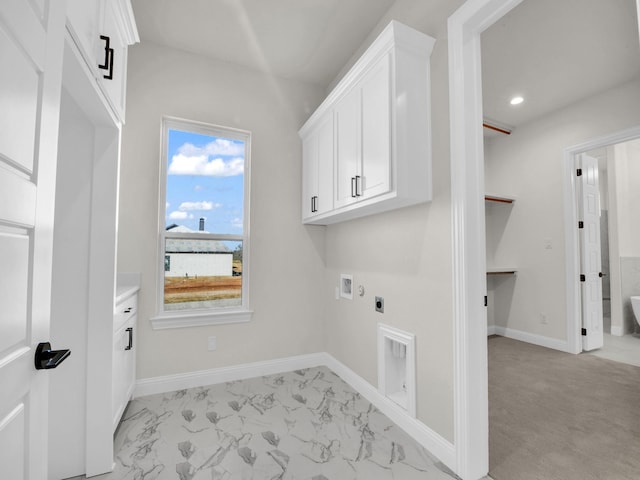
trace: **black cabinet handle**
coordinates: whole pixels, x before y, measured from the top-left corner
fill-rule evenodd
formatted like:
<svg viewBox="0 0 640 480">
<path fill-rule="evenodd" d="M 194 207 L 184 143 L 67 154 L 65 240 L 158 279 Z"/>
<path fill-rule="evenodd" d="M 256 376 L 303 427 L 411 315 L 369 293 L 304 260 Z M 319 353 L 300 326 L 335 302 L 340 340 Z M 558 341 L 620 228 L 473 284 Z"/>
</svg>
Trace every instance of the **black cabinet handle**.
<svg viewBox="0 0 640 480">
<path fill-rule="evenodd" d="M 354 198 L 357 196 L 357 192 L 356 177 L 351 177 L 351 197 Z"/>
<path fill-rule="evenodd" d="M 113 77 L 113 69 L 114 53 L 114 49 L 110 47 L 110 37 L 102 35 L 99 36 L 101 40 L 105 41 L 105 57 L 104 64 L 99 64 L 98 68 L 105 70 L 109 70 L 107 74 L 103 75 L 103 78 L 111 80 Z"/>
<path fill-rule="evenodd" d="M 130 327 L 125 330 L 127 331 L 129 336 L 128 340 L 128 344 L 126 348 L 125 346 L 125 350 L 131 350 L 133 346 L 133 329 L 134 328 Z"/>
<path fill-rule="evenodd" d="M 312 196 L 311 199 L 311 212 L 313 213 L 317 212 L 317 204 L 318 196 Z"/>
<path fill-rule="evenodd" d="M 355 195 L 356 197 L 361 196 L 361 188 L 359 188 L 359 185 L 361 185 L 361 176 L 357 175 L 355 178 Z"/>
<path fill-rule="evenodd" d="M 129 307 L 125 309 L 123 313 L 131 313 L 131 312 L 133 308 L 134 307 Z"/>
<path fill-rule="evenodd" d="M 36 348 L 34 362 L 36 370 L 57 368 L 64 360 L 70 356 L 70 350 L 51 350 L 51 346 L 49 342 L 42 343 L 39 343 Z"/>
</svg>

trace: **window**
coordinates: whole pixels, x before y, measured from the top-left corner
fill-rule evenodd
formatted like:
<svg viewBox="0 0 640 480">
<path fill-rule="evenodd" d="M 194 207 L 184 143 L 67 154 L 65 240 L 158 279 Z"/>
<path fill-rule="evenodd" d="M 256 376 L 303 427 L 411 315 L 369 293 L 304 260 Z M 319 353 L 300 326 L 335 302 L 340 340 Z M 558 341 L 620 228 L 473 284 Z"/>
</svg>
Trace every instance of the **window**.
<svg viewBox="0 0 640 480">
<path fill-rule="evenodd" d="M 152 319 L 153 328 L 164 328 L 244 321 L 250 319 L 248 283 L 248 246 L 250 138 L 249 132 L 173 118 L 163 118 L 161 167 L 158 272 L 158 315 Z"/>
</svg>

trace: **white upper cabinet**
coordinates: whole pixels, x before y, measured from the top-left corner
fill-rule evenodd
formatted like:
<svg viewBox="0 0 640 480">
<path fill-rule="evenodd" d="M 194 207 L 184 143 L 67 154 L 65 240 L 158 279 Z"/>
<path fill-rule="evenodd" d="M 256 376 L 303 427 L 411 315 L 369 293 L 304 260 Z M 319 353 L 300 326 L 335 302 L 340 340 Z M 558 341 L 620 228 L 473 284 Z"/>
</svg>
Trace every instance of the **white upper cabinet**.
<svg viewBox="0 0 640 480">
<path fill-rule="evenodd" d="M 131 6 L 130 0 L 67 0 L 67 29 L 89 69 L 91 76 L 95 78 L 107 102 L 118 120 L 124 123 L 125 116 L 126 75 L 128 46 L 139 41 Z"/>
<path fill-rule="evenodd" d="M 429 59 L 435 40 L 398 22 L 392 21 L 351 69 L 300 130 L 300 135 L 303 141 L 303 186 L 308 184 L 316 169 L 331 168 L 333 172 L 333 201 L 329 210 L 318 210 L 311 215 L 307 214 L 310 203 L 308 187 L 303 188 L 303 219 L 304 223 L 329 224 L 431 200 L 431 149 Z M 332 140 L 335 154 L 318 157 L 319 167 L 307 158 L 314 150 L 305 146 L 308 140 L 317 135 L 327 118 L 333 119 L 333 133 Z M 333 166 L 322 165 L 329 162 Z"/>
</svg>

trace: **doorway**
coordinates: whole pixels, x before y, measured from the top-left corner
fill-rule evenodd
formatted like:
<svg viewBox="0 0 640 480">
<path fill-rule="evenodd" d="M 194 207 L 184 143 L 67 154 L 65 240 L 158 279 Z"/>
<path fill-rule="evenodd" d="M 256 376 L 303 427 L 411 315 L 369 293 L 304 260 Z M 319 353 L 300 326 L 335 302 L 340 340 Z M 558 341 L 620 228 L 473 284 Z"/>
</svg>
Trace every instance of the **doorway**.
<svg viewBox="0 0 640 480">
<path fill-rule="evenodd" d="M 484 211 L 484 161 L 481 123 L 483 116 L 480 59 L 480 34 L 511 10 L 520 4 L 522 0 L 479 0 L 467 2 L 449 18 L 449 66 L 451 129 L 451 168 L 453 260 L 454 334 L 455 347 L 454 428 L 458 473 L 464 478 L 480 478 L 488 472 L 488 430 L 486 316 L 485 298 L 486 294 L 486 263 Z M 607 128 L 616 129 L 614 125 L 637 124 L 629 120 L 634 115 L 628 114 L 611 122 Z M 569 344 L 574 345 L 580 340 L 567 323 L 566 337 Z M 578 311 L 574 303 L 566 301 L 567 316 Z M 599 130 L 591 124 L 591 133 L 584 133 L 586 138 L 594 137 Z M 564 247 L 565 252 L 572 251 L 566 236 Z"/>
<path fill-rule="evenodd" d="M 585 151 L 589 155 L 598 159 L 601 197 L 601 238 L 603 266 L 603 323 L 604 343 L 603 347 L 590 353 L 597 356 L 624 363 L 640 366 L 640 338 L 638 334 L 638 324 L 631 306 L 630 297 L 640 293 L 635 273 L 640 265 L 640 248 L 635 247 L 640 244 L 640 233 L 636 232 L 634 225 L 636 199 L 635 194 L 640 183 L 640 125 L 610 136 L 598 138 L 581 146 L 575 147 L 568 152 L 568 157 L 579 155 L 579 151 Z"/>
</svg>

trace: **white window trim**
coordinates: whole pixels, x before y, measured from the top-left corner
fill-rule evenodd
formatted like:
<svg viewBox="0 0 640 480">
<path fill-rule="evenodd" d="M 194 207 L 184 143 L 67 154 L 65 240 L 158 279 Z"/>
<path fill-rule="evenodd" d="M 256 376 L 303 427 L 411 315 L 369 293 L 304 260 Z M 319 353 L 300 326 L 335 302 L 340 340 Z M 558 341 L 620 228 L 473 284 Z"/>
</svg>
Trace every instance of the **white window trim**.
<svg viewBox="0 0 640 480">
<path fill-rule="evenodd" d="M 253 312 L 250 308 L 249 286 L 250 282 L 250 236 L 249 232 L 250 218 L 250 184 L 251 133 L 248 131 L 177 118 L 164 116 L 161 123 L 161 155 L 159 181 L 158 241 L 156 255 L 156 309 L 157 315 L 150 319 L 153 330 L 249 322 L 252 318 Z M 164 311 L 164 244 L 166 228 L 165 224 L 166 208 L 167 153 L 167 134 L 170 129 L 180 130 L 243 141 L 245 145 L 243 223 L 243 233 L 241 237 L 243 244 L 242 301 L 242 305 L 238 307 L 213 309 L 199 309 L 180 311 Z"/>
</svg>

